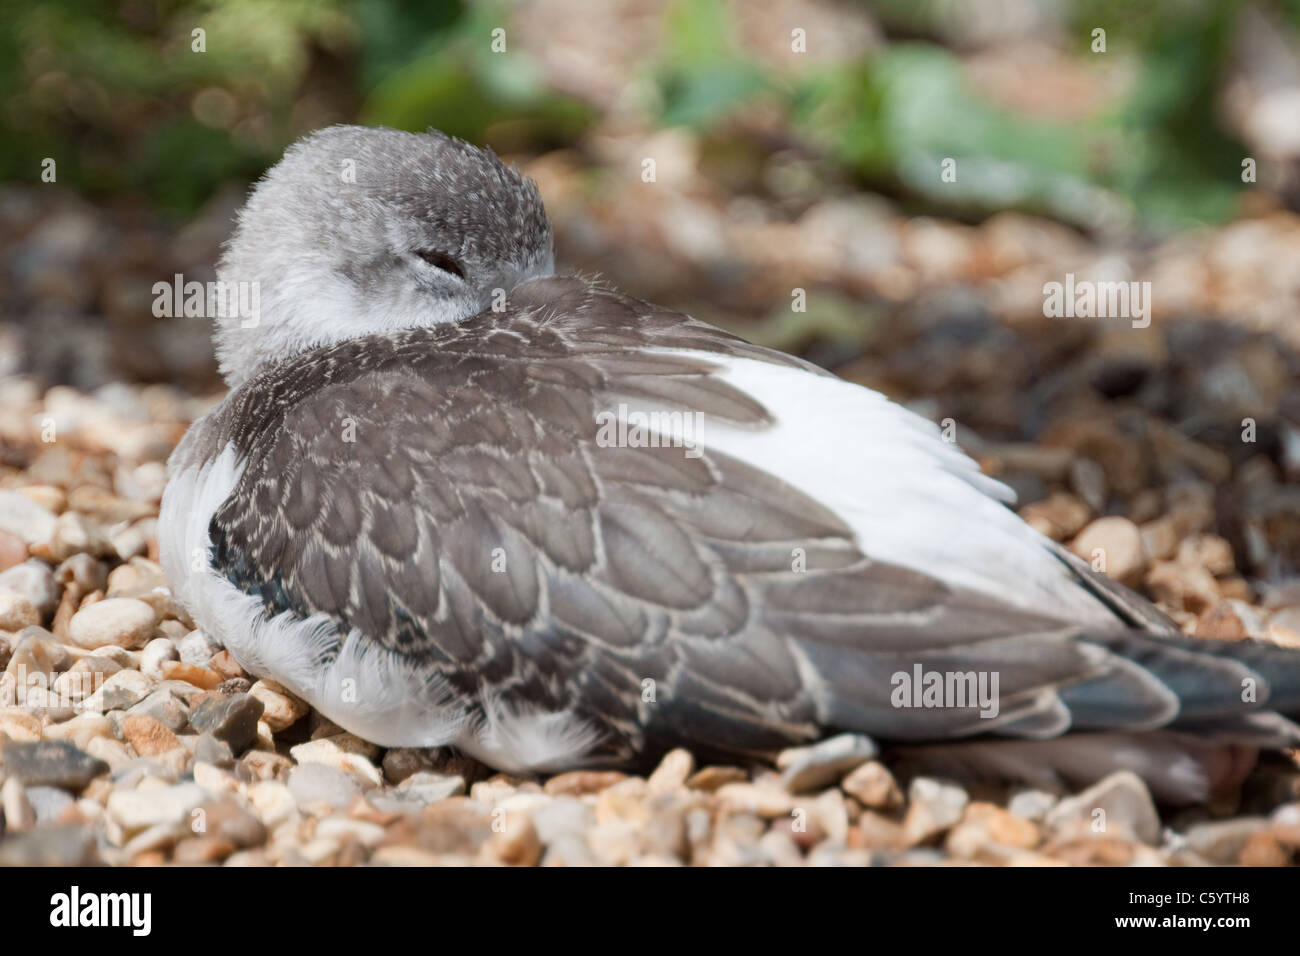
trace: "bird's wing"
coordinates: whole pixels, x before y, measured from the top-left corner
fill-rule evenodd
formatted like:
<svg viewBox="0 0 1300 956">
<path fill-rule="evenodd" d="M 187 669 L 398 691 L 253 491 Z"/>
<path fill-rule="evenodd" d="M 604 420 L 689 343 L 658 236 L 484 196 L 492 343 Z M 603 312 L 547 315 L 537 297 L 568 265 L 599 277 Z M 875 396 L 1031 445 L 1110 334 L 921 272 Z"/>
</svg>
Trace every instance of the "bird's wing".
<svg viewBox="0 0 1300 956">
<path fill-rule="evenodd" d="M 271 612 L 321 616 L 414 667 L 458 693 L 566 711 L 598 728 L 611 755 L 687 741 L 706 751 L 761 751 L 839 727 L 901 739 L 942 739 L 985 732 L 1047 737 L 1073 727 L 1146 728 L 1175 720 L 1181 695 L 1235 699 L 1245 667 L 1212 655 L 1119 645 L 1126 624 L 1040 539 L 991 496 L 998 491 L 963 454 L 927 432 L 928 424 L 876 395 L 693 320 L 575 279 L 545 279 L 516 288 L 507 309 L 448 326 L 381 334 L 324 348 L 273 367 L 234 393 L 206 429 L 210 448 L 232 443 L 243 462 L 237 482 L 210 523 L 213 568 Z M 996 674 L 997 714 L 972 698 L 963 706 L 899 706 L 900 674 Z M 652 412 L 667 414 L 642 434 L 616 432 Z M 652 434 L 682 440 L 684 448 L 637 445 Z"/>
</svg>

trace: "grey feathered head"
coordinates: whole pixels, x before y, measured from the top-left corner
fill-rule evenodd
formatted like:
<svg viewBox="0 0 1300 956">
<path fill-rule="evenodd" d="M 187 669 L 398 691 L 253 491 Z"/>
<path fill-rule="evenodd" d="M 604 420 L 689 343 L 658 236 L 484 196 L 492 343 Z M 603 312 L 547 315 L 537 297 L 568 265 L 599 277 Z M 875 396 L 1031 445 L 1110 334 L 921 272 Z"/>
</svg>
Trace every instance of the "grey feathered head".
<svg viewBox="0 0 1300 956">
<path fill-rule="evenodd" d="M 487 151 L 435 131 L 417 134 L 384 128 L 335 126 L 311 134 L 292 146 L 256 186 L 241 212 L 217 271 L 221 283 L 254 283 L 258 314 L 218 316 L 215 337 L 221 372 L 232 388 L 242 383 L 260 365 L 312 347 L 389 329 L 424 326 L 466 318 L 490 306 L 496 289 L 507 291 L 527 277 L 552 274 L 552 230 L 535 184 Z"/>
</svg>

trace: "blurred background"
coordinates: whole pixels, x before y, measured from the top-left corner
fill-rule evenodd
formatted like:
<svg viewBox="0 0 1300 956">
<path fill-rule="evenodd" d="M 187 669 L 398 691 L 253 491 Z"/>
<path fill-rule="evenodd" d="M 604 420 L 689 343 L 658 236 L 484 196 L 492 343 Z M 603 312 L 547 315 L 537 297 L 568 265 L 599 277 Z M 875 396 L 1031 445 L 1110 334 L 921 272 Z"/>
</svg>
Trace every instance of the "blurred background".
<svg viewBox="0 0 1300 956">
<path fill-rule="evenodd" d="M 1141 537 L 1118 576 L 1156 596 L 1188 629 L 1211 635 L 1273 632 L 1300 644 L 1300 318 L 1300 0 L 876 0 L 647 0 L 430 3 L 413 0 L 133 0 L 0 3 L 0 480 L 6 485 L 101 486 L 126 499 L 160 491 L 160 463 L 187 423 L 221 393 L 204 319 L 154 319 L 151 286 L 176 274 L 206 282 L 247 187 L 302 133 L 337 122 L 441 129 L 494 148 L 536 178 L 555 223 L 560 268 L 601 274 L 621 288 L 810 359 L 956 426 L 957 441 L 1020 492 L 1023 516 L 1086 554 L 1099 517 L 1122 517 Z M 1065 278 L 1152 282 L 1153 325 L 1139 330 L 1126 320 L 1044 319 L 1044 284 Z M 61 442 L 39 441 L 46 419 L 59 422 Z M 643 159 L 655 159 L 655 182 L 642 181 Z"/>
</svg>

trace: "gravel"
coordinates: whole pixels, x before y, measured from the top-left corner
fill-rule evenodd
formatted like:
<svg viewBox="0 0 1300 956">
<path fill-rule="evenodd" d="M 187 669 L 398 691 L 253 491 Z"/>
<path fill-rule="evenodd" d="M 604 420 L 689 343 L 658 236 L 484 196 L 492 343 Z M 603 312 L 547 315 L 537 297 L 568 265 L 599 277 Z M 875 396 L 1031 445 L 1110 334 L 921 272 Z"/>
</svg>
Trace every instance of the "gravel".
<svg viewBox="0 0 1300 956">
<path fill-rule="evenodd" d="M 521 780 L 449 751 L 374 747 L 332 726 L 285 687 L 247 673 L 179 608 L 158 562 L 158 508 L 169 450 L 216 396 L 194 399 L 169 386 L 118 386 L 94 394 L 15 378 L 0 382 L 0 791 L 0 864 L 439 865 L 1117 865 L 1282 864 L 1300 860 L 1300 769 L 1285 753 L 1269 757 L 1235 795 L 1185 812 L 1157 807 L 1140 778 L 1116 773 L 1078 793 L 919 777 L 864 737 L 848 735 L 785 751 L 771 764 L 702 764 L 702 755 L 674 749 L 642 774 L 587 770 Z M 954 417 L 960 441 L 986 471 L 1022 491 L 1019 512 L 1031 525 L 1160 603 L 1189 636 L 1300 645 L 1300 458 L 1299 404 L 1295 325 L 1284 296 L 1254 295 L 1246 279 L 1214 294 L 1251 321 L 1202 318 L 1224 303 L 1197 301 L 1194 316 L 1157 321 L 1139 343 L 1089 323 L 1041 325 L 1041 287 L 1072 254 L 1074 239 L 1023 216 L 1000 216 L 979 227 L 942 227 L 940 240 L 963 255 L 936 254 L 934 230 L 823 200 L 796 222 L 728 232 L 727 247 L 761 267 L 763 301 L 826 242 L 815 233 L 843 221 L 882 237 L 866 286 L 920 290 L 873 327 L 871 343 L 835 366 L 843 377 L 887 388 L 933 418 Z M 1159 253 L 1191 275 L 1210 263 L 1209 289 L 1232 278 L 1212 263 L 1223 243 L 1245 241 L 1229 227 Z M 1300 221 L 1280 215 L 1260 221 L 1260 275 L 1269 282 L 1292 281 L 1285 258 L 1267 251 L 1300 238 Z M 970 309 L 924 292 L 960 281 L 982 296 Z M 949 262 L 1011 263 L 972 279 Z M 58 443 L 41 442 L 38 424 L 47 414 L 60 418 Z M 1261 440 L 1249 447 L 1239 437 L 1245 416 L 1259 421 Z M 860 281 L 846 264 L 832 264 L 828 282 Z M 621 209 L 609 222 L 646 220 Z"/>
</svg>

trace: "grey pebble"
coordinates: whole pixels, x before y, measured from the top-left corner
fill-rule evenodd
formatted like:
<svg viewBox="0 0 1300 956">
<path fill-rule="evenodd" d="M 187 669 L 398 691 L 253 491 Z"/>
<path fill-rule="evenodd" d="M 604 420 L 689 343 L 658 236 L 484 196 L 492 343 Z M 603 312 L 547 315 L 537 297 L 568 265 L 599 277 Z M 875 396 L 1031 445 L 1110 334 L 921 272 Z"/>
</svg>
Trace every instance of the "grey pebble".
<svg viewBox="0 0 1300 956">
<path fill-rule="evenodd" d="M 43 741 L 34 743 L 11 743 L 3 749 L 3 762 L 7 775 L 21 781 L 28 787 L 53 786 L 79 792 L 99 775 L 108 772 L 108 764 L 67 743 L 56 741 Z"/>
<path fill-rule="evenodd" d="M 190 715 L 190 723 L 196 731 L 210 733 L 215 737 L 226 742 L 236 754 L 244 752 L 257 739 L 257 724 L 264 710 L 264 702 L 247 694 L 240 694 L 230 697 L 210 697 L 202 701 Z"/>
</svg>

